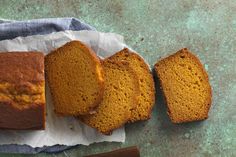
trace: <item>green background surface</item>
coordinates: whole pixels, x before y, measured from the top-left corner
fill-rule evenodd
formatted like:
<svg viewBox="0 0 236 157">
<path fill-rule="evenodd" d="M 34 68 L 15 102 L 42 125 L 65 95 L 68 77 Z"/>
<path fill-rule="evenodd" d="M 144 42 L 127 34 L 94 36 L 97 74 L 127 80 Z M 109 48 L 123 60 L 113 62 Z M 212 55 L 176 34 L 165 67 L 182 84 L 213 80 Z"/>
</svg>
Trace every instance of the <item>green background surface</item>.
<svg viewBox="0 0 236 157">
<path fill-rule="evenodd" d="M 208 72 L 210 81 L 213 89 L 213 103 L 207 120 L 199 122 L 177 125 L 171 123 L 165 111 L 165 107 L 160 97 L 157 93 L 157 102 L 153 111 L 151 120 L 126 126 L 126 142 L 122 144 L 120 143 L 104 143 L 94 144 L 90 146 L 80 146 L 66 151 L 59 154 L 37 154 L 38 157 L 52 156 L 67 157 L 81 156 L 93 153 L 108 151 L 127 146 L 137 145 L 140 149 L 142 157 L 189 157 L 214 156 L 231 157 L 236 156 L 236 51 L 236 0 L 69 0 L 65 1 L 61 0 L 0 0 L 0 18 L 19 20 L 50 17 L 76 17 L 104 32 L 114 32 L 123 35 L 127 44 L 142 55 L 152 67 L 157 60 L 179 50 L 183 47 L 187 47 L 197 55 L 205 66 Z M 13 157 L 20 157 L 25 155 L 0 154 L 0 156 Z"/>
</svg>

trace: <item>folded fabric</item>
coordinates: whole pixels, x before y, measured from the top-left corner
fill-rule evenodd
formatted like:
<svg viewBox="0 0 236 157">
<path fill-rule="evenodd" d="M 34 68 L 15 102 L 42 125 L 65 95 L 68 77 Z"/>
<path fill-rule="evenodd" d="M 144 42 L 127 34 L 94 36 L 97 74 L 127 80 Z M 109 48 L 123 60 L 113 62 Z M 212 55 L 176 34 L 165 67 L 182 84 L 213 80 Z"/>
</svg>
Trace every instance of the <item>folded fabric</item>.
<svg viewBox="0 0 236 157">
<path fill-rule="evenodd" d="M 68 30 L 72 30 L 76 31 L 81 30 L 94 30 L 96 29 L 92 27 L 87 24 L 82 22 L 79 20 L 75 18 L 49 18 L 47 19 L 38 19 L 23 21 L 18 21 L 0 20 L 0 40 L 12 39 L 19 36 L 24 36 L 50 34 L 48 33 L 63 31 Z"/>
</svg>

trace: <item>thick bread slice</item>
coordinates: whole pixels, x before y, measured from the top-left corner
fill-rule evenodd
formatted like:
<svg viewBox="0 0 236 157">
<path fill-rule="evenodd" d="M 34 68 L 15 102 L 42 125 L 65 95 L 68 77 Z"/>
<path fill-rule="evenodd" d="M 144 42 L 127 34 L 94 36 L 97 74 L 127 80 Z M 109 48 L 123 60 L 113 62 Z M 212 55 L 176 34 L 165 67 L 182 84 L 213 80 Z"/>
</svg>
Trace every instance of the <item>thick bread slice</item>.
<svg viewBox="0 0 236 157">
<path fill-rule="evenodd" d="M 99 106 L 98 106 L 95 114 L 82 116 L 80 118 L 84 123 L 96 129 L 100 132 L 104 134 L 109 134 L 115 129 L 120 127 L 124 124 L 130 119 L 131 115 L 131 111 L 135 104 L 137 104 L 137 97 L 139 93 L 139 87 L 138 80 L 135 78 L 137 77 L 134 71 L 132 70 L 127 62 L 120 62 L 114 61 L 106 60 L 103 62 L 103 66 L 105 73 L 105 90 L 103 100 Z"/>
<path fill-rule="evenodd" d="M 132 111 L 132 115 L 130 121 L 131 122 L 133 122 L 141 120 L 146 120 L 150 118 L 151 116 L 151 112 L 155 102 L 155 92 L 154 81 L 152 75 L 148 66 L 145 62 L 142 57 L 135 53 L 130 51 L 128 48 L 124 48 L 124 49 L 118 52 L 109 58 L 111 60 L 124 61 L 128 62 L 137 75 L 137 79 L 139 80 L 140 94 L 138 98 L 138 103 L 137 107 L 133 110 Z"/>
<path fill-rule="evenodd" d="M 99 59 L 91 48 L 88 47 L 84 44 L 79 41 L 72 41 L 59 48 L 47 55 L 45 60 L 46 74 L 50 89 L 53 100 L 55 111 L 58 115 L 71 116 L 75 116 L 89 114 L 101 101 L 103 96 L 104 90 L 104 75 L 103 71 L 102 66 Z"/>
<path fill-rule="evenodd" d="M 176 53 L 160 61 L 155 64 L 155 70 L 160 81 L 161 87 L 163 91 L 166 101 L 168 109 L 168 114 L 170 118 L 173 123 L 178 123 L 194 121 L 206 119 L 208 116 L 208 112 L 210 108 L 212 96 L 212 93 L 207 74 L 205 70 L 197 57 L 187 50 L 187 48 L 184 48 Z"/>
</svg>

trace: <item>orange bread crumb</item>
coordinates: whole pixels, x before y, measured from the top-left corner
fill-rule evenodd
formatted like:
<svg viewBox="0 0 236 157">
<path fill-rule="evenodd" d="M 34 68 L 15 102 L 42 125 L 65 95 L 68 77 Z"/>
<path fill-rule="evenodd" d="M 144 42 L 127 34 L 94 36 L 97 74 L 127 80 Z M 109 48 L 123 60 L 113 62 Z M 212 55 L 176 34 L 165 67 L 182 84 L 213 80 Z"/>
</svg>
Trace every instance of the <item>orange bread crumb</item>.
<svg viewBox="0 0 236 157">
<path fill-rule="evenodd" d="M 168 109 L 168 114 L 170 118 L 173 123 L 178 123 L 194 121 L 206 119 L 208 116 L 208 112 L 210 108 L 211 103 L 212 93 L 207 74 L 205 70 L 197 57 L 190 52 L 185 48 L 176 53 L 160 61 L 155 64 L 155 70 L 160 81 L 161 87 L 166 100 L 167 105 Z"/>
<path fill-rule="evenodd" d="M 130 119 L 131 115 L 131 111 L 137 104 L 137 97 L 139 93 L 138 83 L 135 72 L 130 68 L 128 62 L 120 62 L 114 61 L 106 60 L 103 62 L 103 66 L 105 73 L 105 90 L 103 100 L 99 106 L 98 106 L 95 114 L 82 116 L 80 118 L 84 123 L 96 129 L 100 132 L 104 134 L 109 134 L 115 129 L 120 127 L 124 124 Z"/>
<path fill-rule="evenodd" d="M 137 80 L 139 81 L 140 93 L 139 97 L 138 98 L 138 103 L 137 107 L 133 110 L 131 115 L 130 122 L 133 122 L 141 120 L 146 120 L 150 118 L 151 116 L 151 112 L 155 102 L 155 90 L 153 78 L 148 66 L 145 62 L 142 57 L 135 53 L 130 51 L 128 48 L 126 48 L 122 50 L 113 55 L 114 56 L 109 57 L 110 60 L 124 61 L 128 62 L 137 75 Z"/>
<path fill-rule="evenodd" d="M 103 96 L 104 90 L 104 81 L 103 70 L 99 58 L 95 54 L 93 50 L 84 44 L 79 41 L 72 41 L 59 48 L 47 55 L 45 61 L 46 71 L 46 75 L 48 80 L 51 93 L 54 105 L 55 111 L 58 115 L 73 116 L 88 114 L 101 102 Z"/>
</svg>

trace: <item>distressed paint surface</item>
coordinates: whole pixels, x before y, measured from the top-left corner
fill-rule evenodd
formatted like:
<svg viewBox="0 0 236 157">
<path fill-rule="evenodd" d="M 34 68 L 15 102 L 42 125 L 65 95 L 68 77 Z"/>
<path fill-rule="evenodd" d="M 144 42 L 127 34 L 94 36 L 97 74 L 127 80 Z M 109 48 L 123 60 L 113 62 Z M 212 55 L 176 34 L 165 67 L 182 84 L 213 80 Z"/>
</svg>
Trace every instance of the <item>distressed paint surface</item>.
<svg viewBox="0 0 236 157">
<path fill-rule="evenodd" d="M 146 122 L 142 122 L 125 126 L 127 139 L 124 144 L 116 143 L 106 143 L 94 144 L 88 147 L 84 146 L 80 146 L 56 155 L 52 154 L 38 154 L 37 157 L 52 156 L 66 157 L 69 156 L 80 156 L 88 154 L 109 151 L 117 148 L 135 145 L 139 145 L 142 157 L 178 157 L 227 156 L 231 157 L 236 156 L 236 67 L 236 0 L 177 0 L 115 0 L 57 0 L 53 1 L 47 0 L 0 0 L 0 18 L 20 20 L 27 19 L 49 17 L 62 17 L 71 16 L 79 18 L 101 31 L 118 33 L 124 36 L 127 44 L 140 53 L 148 62 L 152 67 L 157 60 L 174 52 L 184 47 L 188 48 L 198 56 L 207 69 L 213 90 L 213 103 L 210 111 L 208 120 L 201 122 L 197 122 L 179 125 L 172 125 L 165 111 L 165 107 L 159 93 L 157 96 L 157 102 L 153 111 L 152 119 Z M 12 157 L 20 157 L 24 155 L 4 155 L 0 154 L 0 156 Z"/>
</svg>

